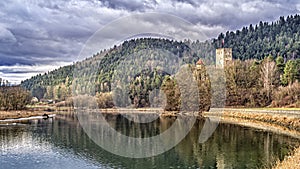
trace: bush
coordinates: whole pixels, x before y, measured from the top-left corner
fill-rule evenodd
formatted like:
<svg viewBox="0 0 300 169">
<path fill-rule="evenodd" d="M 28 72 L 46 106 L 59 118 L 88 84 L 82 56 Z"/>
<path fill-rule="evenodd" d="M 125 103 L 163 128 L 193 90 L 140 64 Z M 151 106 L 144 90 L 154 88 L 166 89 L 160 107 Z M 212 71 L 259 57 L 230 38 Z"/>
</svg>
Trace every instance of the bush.
<svg viewBox="0 0 300 169">
<path fill-rule="evenodd" d="M 73 101 L 74 108 L 81 108 L 92 109 L 96 109 L 97 107 L 97 105 L 95 97 L 87 95 L 80 95 L 72 97 Z"/>
<path fill-rule="evenodd" d="M 62 101 L 55 104 L 56 107 L 73 107 L 74 106 L 73 99 L 72 97 L 68 97 L 65 101 Z"/>
<path fill-rule="evenodd" d="M 0 87 L 0 109 L 3 110 L 20 110 L 25 109 L 26 105 L 30 103 L 31 99 L 31 96 L 29 92 L 18 86 L 4 86 Z"/>
<path fill-rule="evenodd" d="M 293 106 L 294 104 L 294 107 L 297 106 L 295 107 L 299 106 L 300 92 L 300 84 L 299 82 L 295 82 L 295 83 L 289 85 L 285 87 L 279 87 L 277 91 L 274 92 L 272 106 L 276 107 Z"/>
<path fill-rule="evenodd" d="M 178 111 L 180 110 L 181 102 L 180 92 L 179 87 L 176 83 L 176 81 L 172 78 L 168 76 L 166 76 L 163 82 L 162 87 L 162 92 L 163 90 L 166 97 L 166 101 L 164 109 L 166 111 Z"/>
<path fill-rule="evenodd" d="M 112 99 L 112 94 L 110 93 L 98 93 L 96 96 L 97 103 L 99 108 L 113 108 L 114 106 L 113 97 Z"/>
</svg>

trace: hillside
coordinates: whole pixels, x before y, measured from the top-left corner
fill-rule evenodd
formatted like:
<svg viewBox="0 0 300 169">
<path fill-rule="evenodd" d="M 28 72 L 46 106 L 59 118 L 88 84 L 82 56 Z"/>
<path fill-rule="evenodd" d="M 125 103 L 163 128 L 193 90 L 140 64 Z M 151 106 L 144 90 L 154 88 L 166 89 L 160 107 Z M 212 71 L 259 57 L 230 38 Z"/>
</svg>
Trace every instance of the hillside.
<svg viewBox="0 0 300 169">
<path fill-rule="evenodd" d="M 120 45 L 107 50 L 100 51 L 91 57 L 79 62 L 55 70 L 44 74 L 35 76 L 22 82 L 21 86 L 31 91 L 32 95 L 40 98 L 44 98 L 60 100 L 64 100 L 71 95 L 71 87 L 73 79 L 78 84 L 78 81 L 83 81 L 87 73 L 92 70 L 96 71 L 93 78 L 95 83 L 89 85 L 94 85 L 95 87 L 93 92 L 98 93 L 111 91 L 111 84 L 113 79 L 114 71 L 123 60 L 131 56 L 135 53 L 139 53 L 140 61 L 144 63 L 148 60 L 149 56 L 163 58 L 160 53 L 155 53 L 155 51 L 162 50 L 168 52 L 177 57 L 182 59 L 186 63 L 190 63 L 194 64 L 199 58 L 203 59 L 205 64 L 214 64 L 215 60 L 215 49 L 221 47 L 229 47 L 233 49 L 233 58 L 241 60 L 255 59 L 262 60 L 271 55 L 275 59 L 279 56 L 284 60 L 281 64 L 281 74 L 284 74 L 284 66 L 287 61 L 293 59 L 300 58 L 300 15 L 282 17 L 277 21 L 271 23 L 261 22 L 254 26 L 250 25 L 234 32 L 230 31 L 220 34 L 217 38 L 203 42 L 196 41 L 194 42 L 188 40 L 183 42 L 166 39 L 148 38 L 132 39 L 124 42 Z M 87 92 L 93 88 L 89 86 L 82 86 L 78 91 Z M 77 80 L 73 78 L 74 69 L 82 71 L 76 71 Z M 252 84 L 259 84 L 257 81 Z M 169 63 L 172 59 L 167 59 Z M 294 67 L 297 75 L 296 66 Z M 78 86 L 74 87 L 77 91 Z M 255 62 L 256 65 L 261 62 Z M 258 67 L 257 69 L 258 73 L 260 71 Z"/>
<path fill-rule="evenodd" d="M 134 39 L 124 42 L 119 46 L 115 46 L 108 50 L 102 51 L 83 61 L 75 63 L 72 65 L 63 67 L 47 73 L 43 75 L 38 75 L 24 81 L 20 85 L 31 91 L 33 95 L 39 98 L 45 98 L 63 100 L 70 95 L 71 90 L 70 87 L 73 80 L 73 74 L 75 67 L 77 71 L 76 77 L 84 78 L 87 71 L 96 70 L 97 72 L 95 79 L 96 92 L 107 92 L 111 90 L 111 81 L 115 69 L 121 61 L 137 53 L 140 55 L 140 62 L 144 62 L 147 61 L 149 56 L 153 56 L 163 59 L 163 53 L 168 53 L 182 59 L 186 63 L 195 63 L 199 58 L 197 54 L 193 53 L 191 48 L 184 43 L 166 39 L 143 38 L 139 39 Z M 213 57 L 207 57 L 208 60 Z M 156 51 L 166 51 L 164 52 L 158 52 Z"/>
</svg>

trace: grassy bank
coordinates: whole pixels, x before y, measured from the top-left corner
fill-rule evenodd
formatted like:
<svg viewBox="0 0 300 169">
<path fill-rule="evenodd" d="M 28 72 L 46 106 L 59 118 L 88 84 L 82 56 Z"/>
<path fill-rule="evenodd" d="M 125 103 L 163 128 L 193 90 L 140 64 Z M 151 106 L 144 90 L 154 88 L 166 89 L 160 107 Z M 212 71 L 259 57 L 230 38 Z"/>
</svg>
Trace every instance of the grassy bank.
<svg viewBox="0 0 300 169">
<path fill-rule="evenodd" d="M 14 119 L 25 118 L 36 116 L 41 116 L 45 114 L 53 114 L 54 111 L 56 115 L 57 114 L 61 114 L 70 112 L 70 111 L 74 109 L 70 107 L 56 107 L 52 105 L 28 105 L 25 110 L 6 111 L 0 111 L 0 120 L 10 119 Z"/>
<path fill-rule="evenodd" d="M 33 111 L 27 110 L 24 110 L 20 111 L 0 111 L 0 120 L 11 119 L 28 118 L 28 117 L 37 116 L 41 116 L 45 114 L 51 114 L 51 112 L 41 111 Z"/>
<path fill-rule="evenodd" d="M 286 128 L 292 130 L 300 131 L 300 111 L 298 112 L 299 114 L 285 112 L 283 109 L 273 113 L 269 113 L 268 109 L 246 109 L 236 110 L 230 109 L 232 110 L 228 111 L 226 109 L 222 112 L 213 111 L 211 112 L 206 112 L 202 115 L 212 116 L 229 117 L 244 119 L 254 120 L 278 125 Z"/>
</svg>

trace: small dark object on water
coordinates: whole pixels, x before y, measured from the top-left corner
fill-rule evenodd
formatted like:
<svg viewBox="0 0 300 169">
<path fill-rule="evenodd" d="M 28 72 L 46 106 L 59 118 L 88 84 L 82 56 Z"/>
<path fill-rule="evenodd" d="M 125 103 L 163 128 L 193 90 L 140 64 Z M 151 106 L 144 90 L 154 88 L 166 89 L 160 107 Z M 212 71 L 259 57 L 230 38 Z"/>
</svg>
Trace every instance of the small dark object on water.
<svg viewBox="0 0 300 169">
<path fill-rule="evenodd" d="M 49 117 L 49 115 L 45 114 L 43 115 L 43 119 L 48 119 Z"/>
</svg>

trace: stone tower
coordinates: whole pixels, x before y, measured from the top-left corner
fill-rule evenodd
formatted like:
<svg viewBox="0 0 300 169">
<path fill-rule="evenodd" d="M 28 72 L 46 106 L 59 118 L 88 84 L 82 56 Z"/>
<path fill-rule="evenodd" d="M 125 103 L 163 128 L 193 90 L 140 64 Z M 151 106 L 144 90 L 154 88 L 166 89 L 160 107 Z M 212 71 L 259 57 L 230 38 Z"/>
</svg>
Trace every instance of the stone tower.
<svg viewBox="0 0 300 169">
<path fill-rule="evenodd" d="M 216 49 L 216 68 L 223 68 L 227 65 L 228 65 L 229 62 L 232 61 L 232 48 L 218 48 L 220 49 Z"/>
</svg>

